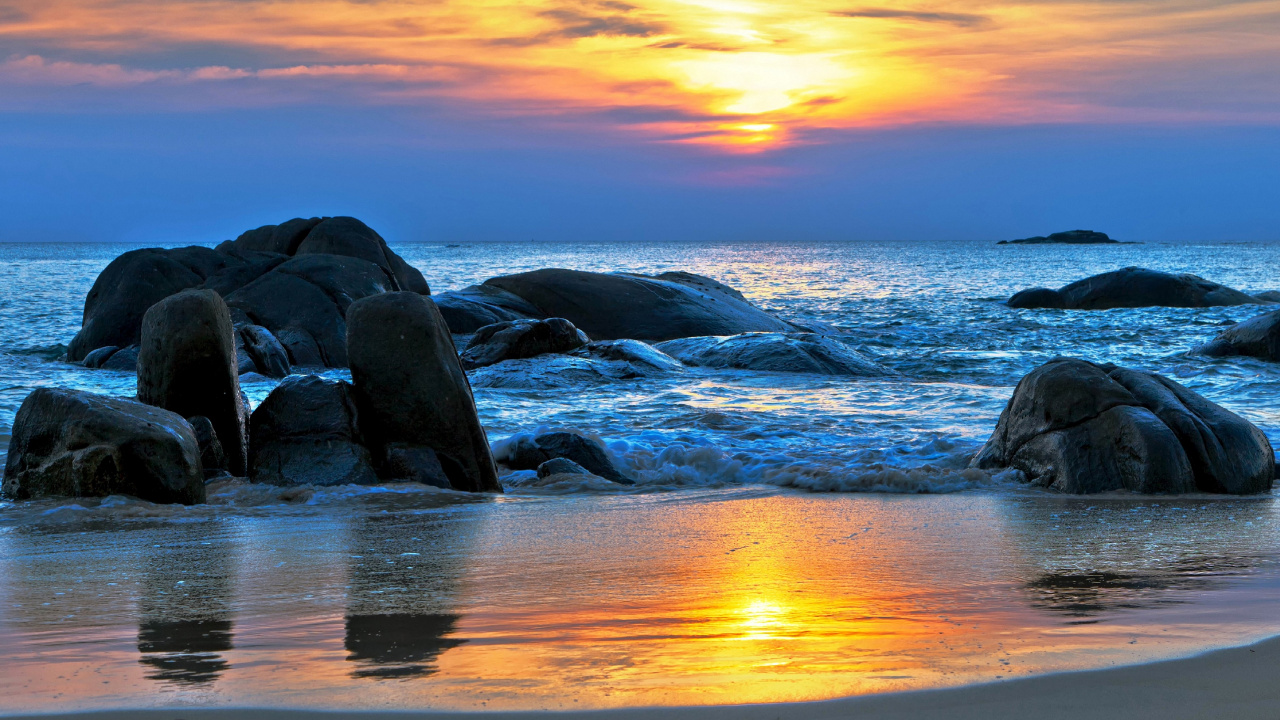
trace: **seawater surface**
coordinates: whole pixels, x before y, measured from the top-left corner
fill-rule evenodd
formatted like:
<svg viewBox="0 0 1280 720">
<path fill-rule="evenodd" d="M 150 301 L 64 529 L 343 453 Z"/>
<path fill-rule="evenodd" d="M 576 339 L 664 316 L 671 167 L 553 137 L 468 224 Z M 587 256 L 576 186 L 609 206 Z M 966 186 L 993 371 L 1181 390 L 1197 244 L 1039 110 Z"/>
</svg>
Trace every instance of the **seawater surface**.
<svg viewBox="0 0 1280 720">
<path fill-rule="evenodd" d="M 471 496 L 415 486 L 278 489 L 219 481 L 205 507 L 162 507 L 126 498 L 0 504 L 0 712 L 168 705 L 400 708 L 563 708 L 797 700 L 956 684 L 1178 656 L 1280 633 L 1273 597 L 1280 584 L 1276 497 L 1065 497 L 1023 487 L 1014 476 L 966 469 L 1022 374 L 1053 356 L 1072 355 L 1165 373 L 1280 437 L 1280 367 L 1252 359 L 1208 359 L 1188 352 L 1227 325 L 1267 310 L 1263 307 L 1100 311 L 1010 310 L 1001 302 L 1024 286 L 1050 286 L 1130 265 L 1196 274 L 1249 292 L 1276 289 L 1280 245 L 1223 243 L 1064 247 L 998 247 L 984 243 L 777 243 L 759 245 L 528 243 L 462 245 L 405 242 L 394 247 L 441 292 L 496 275 L 544 267 L 643 272 L 685 270 L 715 277 L 783 318 L 833 327 L 895 374 L 871 379 L 692 369 L 653 379 L 475 389 L 481 418 L 494 442 L 541 429 L 568 429 L 599 437 L 637 487 L 533 486 L 529 472 L 508 474 L 503 496 Z M 81 369 L 57 359 L 78 328 L 85 293 L 121 245 L 0 244 L 0 431 L 6 441 L 18 406 L 31 389 L 50 384 L 132 396 L 133 374 Z M 244 386 L 255 404 L 273 387 L 259 379 Z"/>
</svg>

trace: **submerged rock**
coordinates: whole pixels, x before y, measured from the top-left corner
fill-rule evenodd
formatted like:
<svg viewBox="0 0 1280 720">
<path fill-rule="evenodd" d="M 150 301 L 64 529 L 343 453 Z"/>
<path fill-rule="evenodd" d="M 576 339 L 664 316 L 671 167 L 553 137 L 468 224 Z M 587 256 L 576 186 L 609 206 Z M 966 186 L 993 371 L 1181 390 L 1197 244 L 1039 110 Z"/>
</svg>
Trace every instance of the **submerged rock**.
<svg viewBox="0 0 1280 720">
<path fill-rule="evenodd" d="M 589 338 L 564 318 L 550 318 L 545 320 L 531 320 L 527 319 L 507 321 L 483 327 L 477 331 L 460 356 L 463 368 L 472 369 L 495 364 L 504 360 L 529 358 L 544 354 L 565 353 L 583 346 L 589 342 Z"/>
<path fill-rule="evenodd" d="M 398 292 L 372 296 L 353 303 L 348 314 L 348 349 L 361 431 L 368 445 L 382 455 L 380 469 L 386 474 L 391 452 L 396 452 L 400 461 L 412 460 L 409 449 L 431 449 L 454 490 L 501 492 L 487 438 L 479 422 L 471 390 L 448 329 L 431 299 L 414 293 Z M 422 467 L 424 473 L 434 472 L 432 468 Z"/>
<path fill-rule="evenodd" d="M 303 484 L 322 486 L 350 484 L 375 484 L 378 480 L 371 454 L 361 441 L 356 421 L 356 411 L 350 383 L 309 375 L 290 377 L 281 382 L 254 411 L 250 420 L 249 478 L 254 482 L 285 486 Z"/>
<path fill-rule="evenodd" d="M 575 355 L 603 360 L 625 365 L 632 376 L 646 376 L 659 373 L 683 370 L 683 365 L 676 359 L 644 342 L 627 339 L 592 342 L 576 351 Z"/>
<path fill-rule="evenodd" d="M 991 469 L 1010 467 L 1023 471 L 1032 482 L 1068 493 L 1088 493 L 1122 490 L 1146 493 L 1180 493 L 1195 491 L 1249 495 L 1270 490 L 1275 473 L 1275 458 L 1266 436 L 1249 422 L 1161 375 L 1060 357 L 1045 364 L 1023 377 L 1001 415 L 996 430 L 971 463 L 974 468 Z"/>
<path fill-rule="evenodd" d="M 20 499 L 43 496 L 101 497 L 123 493 L 153 502 L 191 504 L 205 502 L 205 487 L 198 443 L 190 424 L 176 413 L 134 401 L 107 397 L 76 390 L 38 388 L 25 399 L 15 418 L 5 470 L 3 489 L 5 496 Z"/>
<path fill-rule="evenodd" d="M 237 313 L 236 324 L 261 325 L 284 345 L 292 365 L 345 366 L 345 311 L 352 301 L 374 293 L 401 290 L 429 294 L 429 287 L 419 272 L 390 250 L 378 234 L 353 217 L 293 219 L 280 225 L 259 227 L 213 249 L 202 247 L 134 250 L 119 256 L 99 275 L 86 299 L 82 328 L 68 347 L 67 359 L 77 363 L 101 347 L 128 347 L 139 343 L 143 313 L 159 300 L 188 288 L 210 289 L 222 295 Z M 263 374 L 278 373 L 279 364 L 262 365 Z M 102 363 L 90 367 L 110 367 Z"/>
<path fill-rule="evenodd" d="M 997 244 L 1121 244 L 1119 241 L 1112 239 L 1105 233 L 1088 230 L 1074 230 L 1054 233 L 1047 236 L 1039 236 L 998 242 Z"/>
<path fill-rule="evenodd" d="M 1045 308 L 1095 310 L 1117 308 L 1131 308 L 1161 306 L 1170 307 L 1199 307 L 1228 306 L 1260 303 L 1258 299 L 1244 293 L 1190 274 L 1173 274 L 1134 267 L 1123 269 L 1090 277 L 1070 284 L 1060 289 L 1034 288 L 1022 291 L 1011 297 L 1007 303 L 1009 307 L 1026 309 Z"/>
<path fill-rule="evenodd" d="M 469 375 L 472 386 L 478 388 L 543 390 L 555 388 L 576 389 L 668 374 L 672 368 L 657 367 L 646 362 L 602 359 L 591 355 L 587 348 L 581 348 L 570 355 L 544 355 L 533 358 L 510 360 L 474 370 Z M 676 370 L 680 365 L 672 360 Z"/>
<path fill-rule="evenodd" d="M 1251 318 L 1226 329 L 1209 342 L 1197 348 L 1196 353 L 1212 356 L 1249 356 L 1272 361 L 1280 361 L 1280 309 L 1269 313 Z"/>
<path fill-rule="evenodd" d="M 750 333 L 725 337 L 699 337 L 679 339 L 657 344 L 656 348 L 688 365 L 761 371 L 786 372 L 854 376 L 881 376 L 889 374 L 887 370 L 838 340 L 819 334 L 794 332 L 790 333 Z"/>
<path fill-rule="evenodd" d="M 626 338 L 657 341 L 693 336 L 734 334 L 757 331 L 790 331 L 792 326 L 745 301 L 741 294 L 713 280 L 688 273 L 668 273 L 658 277 L 622 274 L 608 274 L 559 269 L 544 269 L 488 279 L 484 284 L 515 296 L 537 309 L 540 317 L 562 317 L 597 341 Z"/>
<path fill-rule="evenodd" d="M 541 434 L 536 437 L 518 436 L 505 442 L 498 459 L 506 466 L 515 470 L 534 470 L 553 460 L 563 459 L 572 462 L 589 473 L 620 484 L 631 485 L 634 481 L 622 474 L 613 464 L 603 447 L 589 439 L 573 433 L 563 432 Z"/>
</svg>

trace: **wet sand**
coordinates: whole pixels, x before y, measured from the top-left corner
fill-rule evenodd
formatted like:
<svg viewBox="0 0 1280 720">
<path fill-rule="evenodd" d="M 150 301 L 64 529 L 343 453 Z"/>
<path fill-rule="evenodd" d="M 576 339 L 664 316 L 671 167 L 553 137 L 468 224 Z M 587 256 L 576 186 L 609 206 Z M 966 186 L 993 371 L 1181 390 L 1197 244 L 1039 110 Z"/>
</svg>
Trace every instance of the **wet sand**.
<svg viewBox="0 0 1280 720">
<path fill-rule="evenodd" d="M 427 720 L 548 720 L 561 717 L 573 720 L 629 720 L 636 718 L 666 720 L 821 720 L 843 718 L 866 720 L 993 720 L 1005 718 L 1034 718 L 1042 720 L 1089 718 L 1093 720 L 1149 718 L 1164 720 L 1211 718 L 1218 720 L 1276 720 L 1280 713 L 1280 638 L 1273 638 L 1253 645 L 1211 652 L 1189 658 L 1111 669 L 1057 674 L 949 689 L 882 694 L 808 703 L 724 706 L 639 708 L 574 712 L 500 712 L 486 713 L 275 710 L 249 708 L 134 710 L 17 716 L 43 719 L 130 720 L 377 720 L 420 718 Z"/>
</svg>

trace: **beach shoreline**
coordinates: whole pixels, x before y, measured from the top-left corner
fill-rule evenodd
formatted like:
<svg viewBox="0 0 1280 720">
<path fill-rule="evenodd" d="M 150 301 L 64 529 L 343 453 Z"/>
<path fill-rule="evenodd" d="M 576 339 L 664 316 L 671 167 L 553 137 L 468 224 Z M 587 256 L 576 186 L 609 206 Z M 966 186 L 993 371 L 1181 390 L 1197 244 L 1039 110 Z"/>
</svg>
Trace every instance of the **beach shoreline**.
<svg viewBox="0 0 1280 720">
<path fill-rule="evenodd" d="M 994 720 L 1012 718 L 1107 720 L 1125 718 L 1268 720 L 1280 719 L 1280 683 L 1276 682 L 1280 659 L 1280 635 L 1246 646 L 1209 651 L 1192 657 L 1111 668 L 1058 673 L 958 687 L 856 696 L 822 701 L 773 704 L 624 708 L 574 711 L 481 711 L 343 710 L 179 707 L 164 709 L 134 709 L 0 715 L 13 720 L 409 720 L 419 718 L 423 720 L 630 720 L 637 718 L 664 720 L 826 720 L 830 719 L 901 720 L 927 718 L 950 720 Z"/>
</svg>

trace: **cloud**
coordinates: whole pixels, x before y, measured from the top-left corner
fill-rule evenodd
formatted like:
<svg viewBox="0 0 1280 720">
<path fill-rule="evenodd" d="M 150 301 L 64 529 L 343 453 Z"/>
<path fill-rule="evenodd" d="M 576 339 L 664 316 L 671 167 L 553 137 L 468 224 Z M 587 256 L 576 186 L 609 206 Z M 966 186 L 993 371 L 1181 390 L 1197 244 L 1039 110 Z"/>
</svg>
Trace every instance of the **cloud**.
<svg viewBox="0 0 1280 720">
<path fill-rule="evenodd" d="M 893 19 L 952 24 L 967 27 L 983 25 L 991 21 L 987 16 L 967 13 L 943 12 L 930 12 L 899 10 L 888 8 L 863 8 L 854 10 L 836 11 L 830 14 L 842 17 L 873 19 Z"/>
</svg>

